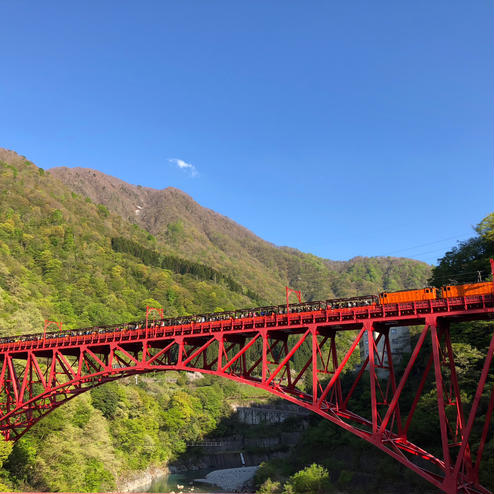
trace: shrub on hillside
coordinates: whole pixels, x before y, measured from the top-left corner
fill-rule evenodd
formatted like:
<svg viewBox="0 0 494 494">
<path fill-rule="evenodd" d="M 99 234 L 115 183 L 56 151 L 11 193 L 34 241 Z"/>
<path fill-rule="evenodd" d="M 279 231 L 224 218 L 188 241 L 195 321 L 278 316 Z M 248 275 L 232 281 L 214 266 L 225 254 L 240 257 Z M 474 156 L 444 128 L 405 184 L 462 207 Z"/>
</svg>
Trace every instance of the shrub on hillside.
<svg viewBox="0 0 494 494">
<path fill-rule="evenodd" d="M 331 486 L 328 471 L 323 467 L 314 463 L 291 476 L 286 485 L 285 484 L 284 494 L 326 494 L 331 490 Z"/>
</svg>

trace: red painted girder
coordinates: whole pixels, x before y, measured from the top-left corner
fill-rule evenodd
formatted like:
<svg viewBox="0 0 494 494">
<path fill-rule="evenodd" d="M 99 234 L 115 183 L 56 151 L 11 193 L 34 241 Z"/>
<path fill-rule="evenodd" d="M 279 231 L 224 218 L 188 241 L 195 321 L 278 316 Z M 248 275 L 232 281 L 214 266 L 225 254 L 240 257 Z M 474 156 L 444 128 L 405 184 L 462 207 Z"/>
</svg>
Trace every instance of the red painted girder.
<svg viewBox="0 0 494 494">
<path fill-rule="evenodd" d="M 7 399 L 1 406 L 5 413 L 0 418 L 0 430 L 16 439 L 20 437 L 43 416 L 78 394 L 105 382 L 134 374 L 159 370 L 187 370 L 219 375 L 264 389 L 315 412 L 378 447 L 447 493 L 456 492 L 459 488 L 473 492 L 488 492 L 479 486 L 475 476 L 479 468 L 465 470 L 469 448 L 468 441 L 479 400 L 485 385 L 494 350 L 494 335 L 491 344 L 470 416 L 463 432 L 464 436 L 454 469 L 449 458 L 449 447 L 442 378 L 441 344 L 437 331 L 437 314 L 422 315 L 426 325 L 398 387 L 392 385 L 392 398 L 382 421 L 378 409 L 377 390 L 382 391 L 375 372 L 371 372 L 371 419 L 359 416 L 341 404 L 343 396 L 338 394 L 335 402 L 327 399 L 360 339 L 367 332 L 371 368 L 383 363 L 384 353 L 380 356 L 374 336 L 379 320 L 360 320 L 360 333 L 340 364 L 334 349 L 334 333 L 327 359 L 322 353 L 323 344 L 317 342 L 318 328 L 332 328 L 333 333 L 347 328 L 358 329 L 353 321 L 343 323 L 325 320 L 316 324 L 308 322 L 308 317 L 298 314 L 296 320 L 290 319 L 289 327 L 280 323 L 280 327 L 245 329 L 183 335 L 183 327 L 170 333 L 167 327 L 60 339 L 56 341 L 38 342 L 24 342 L 35 346 L 14 344 L 0 353 L 3 358 L 0 383 Z M 428 332 L 432 335 L 433 353 L 430 365 L 434 364 L 444 459 L 436 458 L 408 440 L 405 435 L 418 398 L 414 401 L 405 430 L 396 432 L 386 426 L 399 415 L 398 401 L 401 392 Z M 287 377 L 289 387 L 273 382 L 277 375 L 288 376 L 290 361 L 310 334 L 312 335 L 313 397 L 294 388 L 294 381 Z M 250 370 L 240 369 L 241 375 L 226 372 L 240 360 L 260 337 L 263 343 L 262 355 Z M 216 369 L 195 367 L 191 364 L 200 360 L 212 343 L 219 342 L 219 352 Z M 332 377 L 318 398 L 318 354 L 323 365 L 322 371 L 327 372 L 329 359 L 333 361 Z M 443 470 L 443 478 L 419 467 L 407 457 L 405 453 L 420 457 Z M 31 380 L 34 375 L 45 391 L 31 398 Z M 175 346 L 178 351 L 177 364 L 163 365 L 161 358 L 166 360 Z M 485 306 L 473 313 L 477 317 L 492 318 L 493 308 Z M 299 335 L 298 342 L 289 350 L 286 343 L 286 331 Z M 25 362 L 24 368 L 18 376 L 13 359 Z M 439 315 L 446 321 L 458 316 L 457 311 Z M 47 359 L 46 373 L 42 372 L 38 362 L 42 357 Z M 273 352 L 282 341 L 284 354 L 277 357 Z M 251 373 L 261 365 L 261 378 L 252 377 Z M 121 345 L 133 345 L 136 349 L 135 355 Z M 227 341 L 236 335 L 250 337 L 235 341 Z M 469 307 L 460 317 L 473 317 Z M 388 355 L 388 367 L 392 368 L 391 355 L 384 345 Z M 419 398 L 425 381 L 426 373 L 417 393 Z M 452 372 L 454 388 L 458 389 L 456 375 Z M 297 382 L 310 365 L 310 362 L 297 377 Z M 410 320 L 415 323 L 422 320 L 415 316 Z M 378 339 L 387 335 L 380 330 Z M 393 324 L 400 324 L 394 315 Z M 228 362 L 223 366 L 223 354 Z M 30 399 L 25 400 L 25 394 L 29 392 Z M 460 409 L 458 418 L 463 423 Z M 142 360 L 136 357 L 142 351 Z M 450 355 L 449 366 L 454 365 Z M 363 369 L 357 376 L 357 381 L 362 375 Z M 228 356 L 235 349 L 235 355 Z M 164 343 L 164 348 L 157 347 Z"/>
</svg>

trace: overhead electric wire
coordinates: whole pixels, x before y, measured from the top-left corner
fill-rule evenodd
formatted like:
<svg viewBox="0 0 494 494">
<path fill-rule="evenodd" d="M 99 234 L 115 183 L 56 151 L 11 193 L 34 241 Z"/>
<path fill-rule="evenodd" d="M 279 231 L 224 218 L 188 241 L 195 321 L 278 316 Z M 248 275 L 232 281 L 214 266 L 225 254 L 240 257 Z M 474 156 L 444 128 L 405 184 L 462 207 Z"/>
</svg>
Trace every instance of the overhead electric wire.
<svg viewBox="0 0 494 494">
<path fill-rule="evenodd" d="M 445 252 L 445 250 L 441 248 L 442 249 L 436 249 L 429 251 L 413 254 L 411 255 L 415 256 L 419 256 L 427 254 L 430 254 L 436 252 Z"/>
<path fill-rule="evenodd" d="M 412 250 L 430 245 L 438 244 L 439 243 L 454 239 L 458 239 L 458 237 L 460 237 L 469 234 L 467 235 L 472 235 L 471 231 L 470 233 L 465 233 L 457 234 L 453 236 L 431 242 L 426 243 L 410 247 L 403 249 L 396 250 L 382 255 L 384 256 L 388 256 L 396 253 L 405 252 Z M 457 240 L 460 241 L 462 240 Z"/>
<path fill-rule="evenodd" d="M 450 249 L 449 247 L 448 249 L 442 248 L 437 248 L 439 249 L 435 249 L 423 252 L 408 254 L 410 255 L 406 257 L 411 258 L 419 260 L 423 262 L 425 262 L 429 263 L 432 261 L 436 261 L 445 255 Z M 435 255 L 431 255 L 425 258 L 416 259 L 418 258 L 425 255 L 429 254 L 433 254 L 436 253 Z"/>
<path fill-rule="evenodd" d="M 438 276 L 438 280 L 442 283 L 453 282 L 473 282 L 471 283 L 477 282 L 476 276 L 477 278 L 480 273 L 482 279 L 485 281 L 491 273 L 487 270 L 479 269 L 480 270 L 466 271 L 461 271 L 454 274 L 454 277 L 447 275 Z"/>
</svg>

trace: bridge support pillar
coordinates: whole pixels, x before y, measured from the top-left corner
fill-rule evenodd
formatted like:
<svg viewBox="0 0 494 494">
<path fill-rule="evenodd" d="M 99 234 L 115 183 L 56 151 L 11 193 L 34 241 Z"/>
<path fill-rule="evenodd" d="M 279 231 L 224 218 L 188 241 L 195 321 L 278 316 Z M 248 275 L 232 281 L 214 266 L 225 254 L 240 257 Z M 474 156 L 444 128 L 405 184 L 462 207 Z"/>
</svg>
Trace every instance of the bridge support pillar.
<svg viewBox="0 0 494 494">
<path fill-rule="evenodd" d="M 223 334 L 217 334 L 216 338 L 218 342 L 218 351 L 217 366 L 217 370 L 219 373 L 223 373 L 223 363 L 224 343 L 224 338 Z"/>
<path fill-rule="evenodd" d="M 372 431 L 374 435 L 377 433 L 378 424 L 377 423 L 378 417 L 376 393 L 376 382 L 375 359 L 375 350 L 374 325 L 372 321 L 365 321 L 364 327 L 367 334 L 368 350 L 369 373 L 371 396 Z"/>
<path fill-rule="evenodd" d="M 176 342 L 178 345 L 177 367 L 181 367 L 183 362 L 184 348 L 184 340 L 183 336 L 177 336 L 176 338 Z"/>
<path fill-rule="evenodd" d="M 318 356 L 317 352 L 318 344 L 317 335 L 318 335 L 316 326 L 314 324 L 311 329 L 312 345 L 312 402 L 314 406 L 317 402 L 318 396 Z"/>
<path fill-rule="evenodd" d="M 267 358 L 268 350 L 268 333 L 267 329 L 261 329 L 262 345 L 262 382 L 265 383 L 267 378 L 268 368 Z"/>
</svg>

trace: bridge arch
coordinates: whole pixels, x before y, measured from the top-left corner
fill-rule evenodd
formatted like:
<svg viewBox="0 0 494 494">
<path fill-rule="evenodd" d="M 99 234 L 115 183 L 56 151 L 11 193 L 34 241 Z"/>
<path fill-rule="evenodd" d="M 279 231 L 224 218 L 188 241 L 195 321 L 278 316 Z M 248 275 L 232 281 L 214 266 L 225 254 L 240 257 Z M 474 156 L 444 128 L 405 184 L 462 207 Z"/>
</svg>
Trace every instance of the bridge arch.
<svg viewBox="0 0 494 494">
<path fill-rule="evenodd" d="M 474 400 L 468 414 L 462 405 L 450 339 L 449 317 L 442 311 L 435 313 L 428 301 L 430 311 L 420 307 L 390 313 L 370 314 L 377 309 L 366 307 L 313 313 L 267 316 L 165 327 L 158 324 L 146 328 L 60 337 L 43 340 L 16 342 L 0 345 L 0 431 L 8 440 L 16 440 L 51 411 L 84 392 L 108 382 L 128 376 L 168 370 L 198 372 L 220 376 L 262 389 L 314 412 L 377 447 L 445 492 L 490 493 L 479 484 L 479 471 L 485 442 L 494 408 L 494 397 L 491 393 L 480 446 L 476 453 L 472 450 L 470 437 L 493 363 L 494 333 Z M 438 433 L 442 446 L 442 457 L 427 451 L 412 441 L 410 427 L 427 379 L 434 378 L 437 393 Z M 407 365 L 398 372 L 391 349 L 390 331 L 393 326 L 407 324 L 425 325 Z M 494 312 L 492 301 L 482 298 L 477 305 L 465 306 L 454 315 L 455 319 L 491 318 Z M 409 383 L 420 354 L 427 363 L 411 404 L 403 400 L 403 391 Z M 367 389 L 370 398 L 367 413 L 353 411 L 352 404 L 359 387 Z M 359 370 L 351 373 L 351 384 L 345 387 L 343 372 L 353 368 L 355 357 L 364 341 L 368 350 Z M 352 335 L 344 352 L 337 340 L 343 334 Z"/>
</svg>

